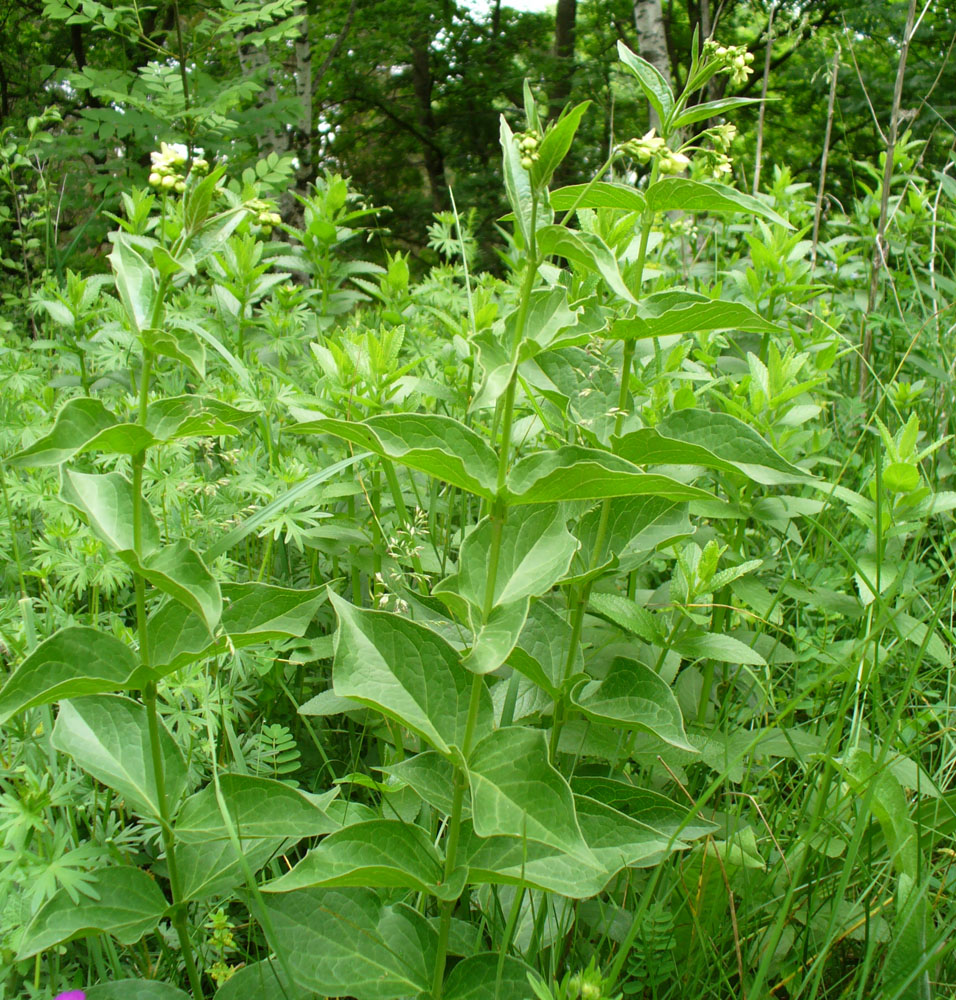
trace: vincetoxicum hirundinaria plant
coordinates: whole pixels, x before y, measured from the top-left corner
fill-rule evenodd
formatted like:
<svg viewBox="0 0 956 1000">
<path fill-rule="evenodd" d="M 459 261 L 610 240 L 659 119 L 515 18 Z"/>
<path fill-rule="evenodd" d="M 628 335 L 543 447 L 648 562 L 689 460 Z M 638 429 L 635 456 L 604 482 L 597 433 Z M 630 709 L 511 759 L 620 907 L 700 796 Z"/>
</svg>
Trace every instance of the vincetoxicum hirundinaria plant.
<svg viewBox="0 0 956 1000">
<path fill-rule="evenodd" d="M 688 97 L 725 66 L 720 58 L 692 65 L 687 88 L 678 98 L 650 65 L 622 47 L 620 55 L 657 112 L 661 133 L 623 144 L 591 182 L 550 190 L 551 179 L 570 148 L 587 102 L 547 125 L 526 88 L 526 131 L 518 137 L 501 121 L 503 168 L 519 257 L 504 318 L 471 339 L 480 380 L 467 422 L 435 413 L 378 413 L 360 422 L 305 415 L 294 431 L 340 438 L 379 461 L 398 518 L 409 517 L 401 473 L 470 497 L 481 518 L 459 526 L 461 540 L 452 572 L 420 593 L 395 587 L 402 613 L 371 610 L 331 593 L 338 620 L 331 692 L 321 692 L 302 714 L 327 712 L 322 702 L 381 714 L 392 746 L 385 773 L 422 801 L 413 821 L 385 818 L 362 806 L 341 807 L 333 791 L 317 799 L 276 781 L 214 770 L 212 782 L 189 795 L 185 762 L 156 711 L 156 681 L 185 665 L 270 636 L 302 635 L 325 591 L 290 591 L 258 584 L 220 584 L 188 540 L 163 537 L 141 491 L 146 451 L 187 435 L 238 433 L 251 413 L 199 396 L 150 400 L 150 372 L 159 357 L 190 363 L 164 305 L 169 291 L 227 236 L 242 210 L 210 215 L 217 175 L 184 187 L 180 219 L 160 236 L 117 234 L 111 259 L 118 293 L 139 347 L 139 401 L 131 414 L 117 417 L 95 398 L 73 399 L 61 409 L 51 433 L 13 458 L 14 465 L 61 465 L 63 495 L 136 576 L 137 646 L 82 626 L 62 629 L 26 657 L 0 693 L 0 718 L 60 699 L 53 745 L 161 827 L 169 900 L 145 870 L 121 865 L 98 876 L 99 900 L 79 913 L 65 896 L 54 897 L 26 929 L 20 955 L 27 958 L 73 937 L 100 931 L 132 944 L 167 917 L 176 929 L 189 986 L 196 1000 L 203 993 L 192 951 L 191 909 L 246 882 L 248 903 L 275 958 L 244 967 L 223 989 L 277 997 L 315 994 L 381 1000 L 429 993 L 434 997 L 527 997 L 530 966 L 513 952 L 519 922 L 533 899 L 536 915 L 530 962 L 558 899 L 580 900 L 626 882 L 629 869 L 651 867 L 712 829 L 693 810 L 633 781 L 625 764 L 637 739 L 695 754 L 676 700 L 659 667 L 670 646 L 654 615 L 634 599 L 634 573 L 657 547 L 690 532 L 687 504 L 712 500 L 714 491 L 657 469 L 682 465 L 775 483 L 806 479 L 740 420 L 692 408 L 675 410 L 649 428 L 633 413 L 632 372 L 636 344 L 714 330 L 772 333 L 773 323 L 741 304 L 652 282 L 645 264 L 656 223 L 667 212 L 749 213 L 786 226 L 765 204 L 716 182 L 679 177 L 692 147 L 674 147 L 680 129 L 742 103 L 735 99 L 687 108 Z M 491 888 L 510 886 L 491 949 L 462 932 L 470 900 Z M 603 420 L 560 429 L 561 445 L 549 447 L 548 420 L 586 389 L 604 394 Z M 257 885 L 256 873 L 276 852 L 305 837 L 323 837 L 288 873 Z M 129 455 L 132 475 L 83 471 L 87 453 Z M 591 386 L 589 349 L 619 360 L 614 386 Z M 625 157 L 650 167 L 641 188 L 603 179 Z M 640 909 L 605 979 L 612 989 L 637 933 Z M 588 615 L 627 646 L 588 642 Z M 147 615 L 148 587 L 168 597 Z M 608 228 L 632 234 L 625 245 L 602 236 Z M 603 762 L 600 777 L 581 763 Z"/>
<path fill-rule="evenodd" d="M 767 469 L 782 482 L 807 479 L 745 425 L 731 417 L 693 409 L 677 410 L 651 429 L 631 413 L 631 370 L 636 342 L 724 329 L 768 333 L 777 328 L 746 306 L 675 288 L 646 291 L 645 263 L 656 220 L 666 212 L 744 212 L 788 225 L 761 202 L 720 184 L 677 177 L 689 158 L 669 144 L 683 127 L 742 103 L 733 99 L 687 109 L 687 97 L 725 67 L 723 60 L 693 65 L 687 90 L 677 99 L 652 67 L 622 46 L 622 57 L 657 111 L 663 133 L 622 145 L 592 182 L 551 190 L 548 185 L 570 147 L 588 103 L 545 125 L 526 87 L 526 132 L 517 136 L 502 119 L 503 170 L 519 255 L 513 299 L 502 320 L 472 339 L 483 378 L 471 404 L 472 424 L 438 413 L 383 413 L 358 422 L 304 415 L 297 432 L 336 436 L 381 459 L 399 516 L 407 510 L 395 464 L 474 498 L 484 514 L 476 524 L 463 524 L 456 569 L 423 594 L 399 588 L 401 612 L 374 611 L 332 596 L 338 619 L 331 694 L 383 715 L 395 744 L 385 772 L 421 797 L 421 824 L 379 817 L 353 823 L 327 837 L 286 874 L 262 886 L 273 927 L 288 949 L 293 985 L 308 992 L 383 1000 L 428 992 L 435 998 L 527 996 L 529 967 L 511 952 L 528 893 L 538 902 L 535 940 L 549 914 L 548 899 L 593 897 L 627 868 L 651 866 L 711 829 L 684 806 L 628 780 L 620 769 L 603 778 L 575 771 L 575 762 L 608 758 L 606 733 L 629 747 L 637 735 L 692 753 L 677 702 L 658 670 L 632 655 L 605 655 L 583 641 L 587 613 L 601 615 L 654 649 L 655 619 L 629 595 L 627 575 L 657 544 L 682 534 L 687 502 L 712 500 L 712 492 L 651 468 L 682 465 L 746 475 Z M 515 428 L 555 400 L 555 372 L 586 364 L 585 347 L 622 342 L 618 383 L 602 428 L 571 427 L 569 442 L 556 447 L 525 447 Z M 463 949 L 455 930 L 474 889 L 489 885 L 514 887 L 495 950 Z M 651 165 L 644 189 L 602 179 L 615 160 L 629 156 Z M 598 230 L 610 224 L 631 226 L 632 244 L 616 256 Z M 637 920 L 607 977 L 612 986 L 635 936 Z M 301 711 L 323 714 L 325 695 Z M 450 970 L 448 955 L 464 956 Z"/>
</svg>

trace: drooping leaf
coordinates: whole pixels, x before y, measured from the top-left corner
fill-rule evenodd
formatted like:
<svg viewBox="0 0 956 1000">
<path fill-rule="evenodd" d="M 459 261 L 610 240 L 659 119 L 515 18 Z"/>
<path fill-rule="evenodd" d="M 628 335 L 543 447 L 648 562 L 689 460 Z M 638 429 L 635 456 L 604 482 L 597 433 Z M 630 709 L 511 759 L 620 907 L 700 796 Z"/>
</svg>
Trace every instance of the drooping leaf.
<svg viewBox="0 0 956 1000">
<path fill-rule="evenodd" d="M 793 228 L 788 221 L 757 198 L 742 193 L 728 186 L 711 181 L 698 181 L 680 177 L 665 177 L 652 184 L 645 193 L 649 210 L 657 212 L 684 211 L 690 213 L 708 212 L 717 214 L 732 213 L 743 213 L 765 219 L 788 229 Z"/>
<path fill-rule="evenodd" d="M 220 790 L 227 810 L 235 829 L 243 840 L 278 837 L 296 839 L 327 834 L 339 829 L 339 823 L 330 817 L 324 809 L 337 793 L 337 789 L 320 797 L 310 797 L 301 791 L 280 781 L 240 773 L 221 773 L 219 777 Z M 216 840 L 228 840 L 229 834 L 224 824 L 213 784 L 210 783 L 184 801 L 174 823 L 177 842 L 194 843 Z"/>
<path fill-rule="evenodd" d="M 373 707 L 418 733 L 442 753 L 448 755 L 452 746 L 463 747 L 473 675 L 461 668 L 456 651 L 436 633 L 421 625 L 392 614 L 358 609 L 333 595 L 331 599 L 339 619 L 339 628 L 336 636 L 333 675 L 335 693 Z M 490 697 L 485 689 L 480 702 L 479 731 L 490 724 L 492 709 Z"/>
<path fill-rule="evenodd" d="M 163 398 L 149 403 L 146 416 L 146 426 L 158 441 L 167 442 L 195 436 L 223 436 L 234 434 L 256 416 L 256 410 L 245 410 L 209 397 L 187 395 Z"/>
<path fill-rule="evenodd" d="M 599 181 L 589 184 L 579 184 L 563 187 L 550 193 L 552 207 L 557 211 L 569 211 L 573 208 L 589 209 L 612 208 L 632 212 L 643 213 L 646 206 L 644 195 L 635 188 L 622 184 L 604 181 Z"/>
<path fill-rule="evenodd" d="M 214 631 L 219 623 L 222 607 L 222 598 L 218 582 L 188 541 L 180 539 L 172 544 L 156 549 L 140 560 L 135 553 L 128 550 L 117 553 L 133 570 L 141 575 L 159 590 L 169 595 L 199 616 L 210 631 Z"/>
<path fill-rule="evenodd" d="M 288 845 L 290 841 L 278 836 L 270 838 L 240 839 L 241 859 L 232 842 L 226 839 L 222 839 L 183 843 L 177 847 L 177 863 L 179 871 L 183 900 L 199 902 L 228 894 L 244 883 L 246 866 L 254 873 L 262 869 L 274 856 Z"/>
<path fill-rule="evenodd" d="M 160 816 L 152 761 L 146 710 L 142 705 L 125 697 L 114 695 L 100 695 L 62 702 L 51 738 L 55 749 L 68 754 L 79 767 L 126 798 L 133 807 L 156 817 Z M 161 721 L 159 725 L 160 744 L 164 767 L 166 796 L 169 803 L 175 806 L 186 787 L 187 771 L 180 749 Z"/>
<path fill-rule="evenodd" d="M 40 467 L 60 464 L 78 453 L 102 431 L 115 425 L 117 421 L 100 400 L 92 398 L 71 399 L 60 408 L 50 432 L 7 460 L 11 466 Z"/>
<path fill-rule="evenodd" d="M 637 464 L 694 464 L 726 470 L 728 465 L 757 482 L 766 485 L 814 482 L 813 477 L 784 458 L 754 430 L 742 421 L 728 414 L 696 409 L 674 410 L 652 430 L 639 430 L 613 440 L 615 452 Z"/>
<path fill-rule="evenodd" d="M 492 499 L 496 487 L 497 459 L 489 445 L 476 433 L 457 420 L 436 414 L 403 413 L 370 417 L 362 423 L 328 419 L 312 420 L 295 425 L 292 429 L 299 433 L 321 433 L 334 434 L 374 453 L 426 473 L 477 495 Z"/>
<path fill-rule="evenodd" d="M 462 665 L 469 671 L 479 674 L 489 673 L 497 669 L 506 661 L 516 645 L 528 614 L 530 602 L 527 597 L 507 604 L 499 604 L 494 607 L 486 622 L 481 625 L 470 649 L 462 658 Z"/>
<path fill-rule="evenodd" d="M 132 484 L 119 473 L 88 474 L 63 468 L 61 480 L 60 497 L 85 517 L 93 532 L 115 552 L 133 552 L 135 547 L 133 517 L 134 502 Z M 141 553 L 146 556 L 159 546 L 159 534 L 157 524 L 148 506 L 144 502 L 142 512 L 142 528 Z"/>
<path fill-rule="evenodd" d="M 227 651 L 230 644 L 236 649 L 276 639 L 302 637 L 327 594 L 325 587 L 300 590 L 253 582 L 243 583 L 226 583 L 221 586 L 223 609 L 220 621 L 220 636 L 214 639 L 203 621 L 182 604 L 170 600 L 149 618 L 150 664 L 162 676 L 198 659 L 215 656 Z"/>
<path fill-rule="evenodd" d="M 628 340 L 670 336 L 688 333 L 731 329 L 750 332 L 779 332 L 779 328 L 742 303 L 710 299 L 693 293 L 681 292 L 663 292 L 648 297 L 638 305 L 636 316 L 619 319 L 611 323 L 608 334 L 611 338 Z"/>
<path fill-rule="evenodd" d="M 614 657 L 604 679 L 582 682 L 571 694 L 572 703 L 592 720 L 599 723 L 632 728 L 652 733 L 673 746 L 693 753 L 697 751 L 687 740 L 679 707 L 668 685 L 649 668 L 635 660 L 623 657 Z"/>
<path fill-rule="evenodd" d="M 437 933 L 425 917 L 405 905 L 387 906 L 371 889 L 304 889 L 288 893 L 265 895 L 264 903 L 276 932 L 285 947 L 293 976 L 300 987 L 330 997 L 352 996 L 358 1000 L 393 1000 L 417 995 L 430 989 L 437 945 Z"/>
<path fill-rule="evenodd" d="M 131 945 L 157 926 L 167 908 L 167 903 L 155 881 L 142 869 L 125 866 L 106 867 L 96 874 L 94 887 L 99 899 L 85 899 L 79 906 L 65 889 L 61 889 L 39 909 L 26 928 L 20 941 L 17 959 L 22 960 L 67 941 L 96 934 L 109 933 L 123 945 Z"/>
<path fill-rule="evenodd" d="M 568 658 L 568 651 L 571 647 L 571 627 L 562 617 L 543 601 L 533 603 L 517 645 L 509 657 L 509 664 L 540 687 L 552 698 L 558 697 L 564 681 Z M 579 674 L 583 669 L 583 657 L 579 649 L 575 649 L 569 676 Z"/>
<path fill-rule="evenodd" d="M 443 885 L 444 866 L 430 836 L 418 826 L 398 820 L 378 819 L 370 822 L 354 824 L 326 837 L 287 873 L 263 885 L 264 892 L 284 893 L 303 888 L 322 886 L 362 886 L 388 888 L 405 888 L 446 898 L 457 898 L 463 887 L 463 879 L 456 885 Z"/>
<path fill-rule="evenodd" d="M 508 502 L 511 506 L 532 503 L 553 503 L 562 501 L 623 496 L 654 495 L 677 501 L 710 498 L 711 494 L 662 475 L 645 473 L 629 462 L 611 453 L 577 446 L 564 446 L 555 450 L 535 453 L 517 461 L 507 480 Z"/>
<path fill-rule="evenodd" d="M 576 819 L 571 791 L 563 777 L 549 762 L 547 742 L 543 730 L 512 726 L 493 731 L 475 746 L 468 760 L 468 773 L 472 794 L 473 821 L 476 833 L 483 838 L 502 835 L 538 842 L 590 861 L 591 857 Z"/>
<path fill-rule="evenodd" d="M 18 711 L 64 699 L 141 687 L 148 678 L 133 650 L 118 638 L 99 630 L 83 626 L 71 626 L 60 630 L 33 649 L 0 689 L 0 725 Z"/>
<path fill-rule="evenodd" d="M 506 955 L 502 963 L 497 953 L 482 953 L 468 957 L 457 963 L 446 978 L 443 989 L 443 997 L 447 1000 L 529 1000 L 528 976 L 529 968 L 524 962 Z M 502 969 L 499 977 L 499 963 Z"/>
<path fill-rule="evenodd" d="M 538 250 L 546 255 L 563 257 L 587 272 L 600 275 L 612 291 L 627 302 L 637 305 L 637 300 L 622 278 L 616 259 L 611 251 L 596 234 L 573 231 L 562 226 L 550 225 L 541 228 L 537 234 Z"/>
<path fill-rule="evenodd" d="M 450 815 L 452 811 L 455 773 L 454 766 L 439 754 L 433 751 L 425 751 L 383 768 L 384 772 L 406 783 L 426 802 L 445 815 Z M 463 814 L 470 814 L 470 809 L 466 803 L 463 807 Z"/>
<path fill-rule="evenodd" d="M 547 593 L 566 573 L 579 543 L 567 532 L 565 516 L 557 505 L 542 505 L 511 511 L 501 529 L 500 552 L 493 585 L 493 605 L 507 604 Z M 488 584 L 489 558 L 495 527 L 492 518 L 483 519 L 467 536 L 461 547 L 459 559 L 458 591 L 477 608 L 483 608 Z"/>
</svg>

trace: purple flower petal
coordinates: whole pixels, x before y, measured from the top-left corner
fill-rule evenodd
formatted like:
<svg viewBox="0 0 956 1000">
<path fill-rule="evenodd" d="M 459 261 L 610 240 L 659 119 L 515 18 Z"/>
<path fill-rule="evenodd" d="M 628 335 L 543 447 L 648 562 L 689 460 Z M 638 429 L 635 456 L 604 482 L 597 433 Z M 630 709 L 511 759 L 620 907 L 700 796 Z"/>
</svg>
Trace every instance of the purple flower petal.
<svg viewBox="0 0 956 1000">
<path fill-rule="evenodd" d="M 58 994 L 53 1000 L 86 1000 L 86 996 L 83 990 L 71 990 Z"/>
</svg>

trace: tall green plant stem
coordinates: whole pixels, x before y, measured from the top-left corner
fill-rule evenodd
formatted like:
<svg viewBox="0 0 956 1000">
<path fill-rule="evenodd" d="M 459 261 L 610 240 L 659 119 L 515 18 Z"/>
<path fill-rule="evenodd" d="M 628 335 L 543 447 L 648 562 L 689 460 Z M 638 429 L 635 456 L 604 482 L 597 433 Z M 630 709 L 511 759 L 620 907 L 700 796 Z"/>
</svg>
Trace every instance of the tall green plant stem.
<svg viewBox="0 0 956 1000">
<path fill-rule="evenodd" d="M 194 959 L 183 898 L 165 784 L 165 772 L 160 734 L 156 684 L 151 679 L 142 691 L 147 717 L 151 764 L 173 905 L 171 918 L 179 939 L 190 988 L 196 1000 L 201 1000 L 203 993 L 201 979 Z M 146 453 L 145 449 L 134 455 L 132 461 L 133 539 L 134 551 L 138 560 L 142 561 L 143 523 L 144 508 L 142 482 Z M 150 665 L 148 627 L 145 596 L 145 578 L 137 573 L 135 577 L 135 595 L 138 637 L 141 662 L 147 670 Z M 144 349 L 138 404 L 138 424 L 146 426 L 149 386 L 153 360 L 152 352 Z M 154 328 L 161 322 L 165 294 L 169 282 L 164 279 L 160 284 L 150 321 Z"/>
<path fill-rule="evenodd" d="M 552 763 L 556 757 L 560 734 L 567 716 L 567 705 L 564 688 L 571 676 L 583 629 L 583 623 L 594 579 L 588 579 L 573 595 L 572 628 L 562 680 L 562 693 L 555 705 L 554 716 L 549 742 L 549 752 Z M 630 374 L 636 342 L 632 339 L 625 342 L 623 353 L 621 378 L 615 423 L 615 435 L 621 435 L 626 409 Z M 638 256 L 635 275 L 636 297 L 640 297 L 649 238 L 654 219 L 654 213 L 647 209 L 643 215 Z M 589 574 L 596 570 L 603 549 L 610 517 L 611 498 L 605 498 L 602 502 L 600 518 L 588 566 Z M 657 164 L 652 171 L 651 184 L 657 179 Z"/>
<path fill-rule="evenodd" d="M 485 590 L 481 612 L 483 621 L 487 621 L 494 606 L 494 594 L 507 509 L 505 489 L 510 458 L 517 378 L 516 359 L 524 333 L 530 301 L 537 273 L 538 260 L 533 238 L 521 289 L 512 354 L 512 372 L 505 394 L 502 410 L 501 435 L 499 449 L 496 496 L 491 508 L 492 533 Z M 466 770 L 459 765 L 456 769 L 452 805 L 445 848 L 444 878 L 447 882 L 456 868 L 464 797 L 468 782 Z M 433 1000 L 441 1000 L 451 916 L 456 901 L 452 900 L 442 904 L 432 990 Z M 482 675 L 474 674 L 472 684 L 462 752 L 466 762 L 472 750 L 484 683 Z M 534 212 L 532 212 L 532 234 L 534 230 Z"/>
</svg>

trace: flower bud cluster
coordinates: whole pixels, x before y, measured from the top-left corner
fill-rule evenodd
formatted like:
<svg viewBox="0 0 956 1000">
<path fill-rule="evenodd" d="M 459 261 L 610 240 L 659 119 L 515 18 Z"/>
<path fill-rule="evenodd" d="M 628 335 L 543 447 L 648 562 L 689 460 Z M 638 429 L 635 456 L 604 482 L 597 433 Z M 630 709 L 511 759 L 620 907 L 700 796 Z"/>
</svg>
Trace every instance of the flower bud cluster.
<svg viewBox="0 0 956 1000">
<path fill-rule="evenodd" d="M 641 164 L 646 165 L 652 158 L 657 160 L 659 169 L 662 174 L 680 174 L 691 164 L 689 158 L 681 152 L 670 149 L 663 138 L 656 135 L 655 129 L 651 129 L 640 139 L 633 139 L 623 144 L 622 149 Z"/>
<path fill-rule="evenodd" d="M 713 142 L 716 148 L 725 153 L 729 151 L 731 145 L 737 134 L 737 130 L 735 125 L 731 123 L 724 123 L 710 130 L 710 134 Z"/>
<path fill-rule="evenodd" d="M 148 180 L 152 187 L 181 194 L 186 190 L 185 175 L 182 169 L 186 164 L 188 159 L 186 148 L 180 144 L 169 144 L 161 141 L 160 150 L 151 153 L 151 169 Z M 200 173 L 208 173 L 209 165 L 205 159 L 198 157 L 191 161 L 190 170 Z"/>
<path fill-rule="evenodd" d="M 730 72 L 731 82 L 735 85 L 746 83 L 748 76 L 754 72 L 750 65 L 754 60 L 753 54 L 747 50 L 745 46 L 723 46 L 712 40 L 707 40 L 704 46 L 705 55 L 721 63 L 722 68 Z"/>
<path fill-rule="evenodd" d="M 246 202 L 246 208 L 255 214 L 255 221 L 261 228 L 262 233 L 267 236 L 271 234 L 273 226 L 281 224 L 282 220 L 281 215 L 275 211 L 276 206 L 274 202 L 255 198 Z"/>
<path fill-rule="evenodd" d="M 520 157 L 521 166 L 526 170 L 530 170 L 533 165 L 539 158 L 539 150 L 541 142 L 541 135 L 535 129 L 515 135 Z"/>
<path fill-rule="evenodd" d="M 694 156 L 692 175 L 695 179 L 709 179 L 717 181 L 727 180 L 732 174 L 732 162 L 729 156 L 722 151 L 703 148 Z"/>
</svg>

